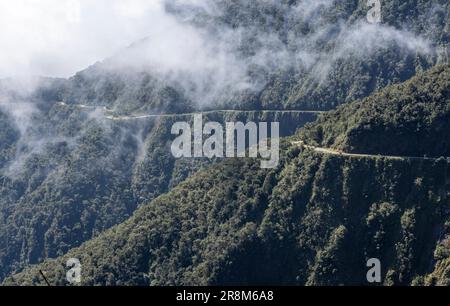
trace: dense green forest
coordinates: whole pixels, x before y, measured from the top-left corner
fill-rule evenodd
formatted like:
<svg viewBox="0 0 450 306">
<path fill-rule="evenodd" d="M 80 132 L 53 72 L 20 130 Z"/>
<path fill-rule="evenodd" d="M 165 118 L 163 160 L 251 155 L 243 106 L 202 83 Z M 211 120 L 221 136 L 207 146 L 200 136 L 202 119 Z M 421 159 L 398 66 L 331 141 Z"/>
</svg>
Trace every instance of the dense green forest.
<svg viewBox="0 0 450 306">
<path fill-rule="evenodd" d="M 175 20 L 195 34 L 206 54 L 225 61 L 212 61 L 209 68 L 198 63 L 205 59 L 185 51 L 190 57 L 179 71 L 163 66 L 160 70 L 144 66 L 141 56 L 153 48 L 151 36 L 67 79 L 42 78 L 31 93 L 9 80 L 0 80 L 0 281 L 48 258 L 59 258 L 42 265 L 54 283 L 64 284 L 61 262 L 70 254 L 80 256 L 86 269 L 85 284 L 216 284 L 243 283 L 323 284 L 358 283 L 365 277 L 360 270 L 347 271 L 351 265 L 357 265 L 375 249 L 388 267 L 389 283 L 409 284 L 418 276 L 415 282 L 432 282 L 431 269 L 437 282 L 446 282 L 449 251 L 444 244 L 447 228 L 437 207 L 446 201 L 446 161 L 414 163 L 376 159 L 358 160 L 318 155 L 310 151 L 301 152 L 286 140 L 283 145 L 283 163 L 274 171 L 261 171 L 252 161 L 222 161 L 195 159 L 174 159 L 170 152 L 170 128 L 175 121 L 193 119 L 184 113 L 201 110 L 248 110 L 244 112 L 207 113 L 205 121 L 280 121 L 282 136 L 289 136 L 318 116 L 311 113 L 275 112 L 269 110 L 337 110 L 325 115 L 292 138 L 309 144 L 357 153 L 438 157 L 449 156 L 448 67 L 438 64 L 448 61 L 450 32 L 450 5 L 447 0 L 384 0 L 382 24 L 370 25 L 365 20 L 368 8 L 365 0 L 288 0 L 274 1 L 218 0 L 205 7 L 192 1 L 166 0 L 166 11 Z M 104 107 L 112 114 L 171 114 L 175 116 L 141 120 L 106 120 Z M 341 260 L 351 244 L 371 240 L 356 233 L 373 235 L 377 240 L 346 263 Z M 35 267 L 15 277 L 18 283 L 41 283 Z M 419 255 L 431 262 L 433 250 L 438 261 L 428 266 L 417 259 Z"/>
<path fill-rule="evenodd" d="M 447 66 L 439 66 L 426 74 L 421 75 L 413 80 L 404 83 L 387 91 L 382 91 L 362 101 L 353 103 L 345 107 L 340 107 L 335 111 L 324 115 L 311 128 L 303 130 L 301 134 L 313 145 L 342 150 L 346 152 L 404 156 L 433 157 L 450 156 L 450 136 L 448 132 L 450 128 L 450 107 L 447 100 L 450 95 L 448 84 L 449 78 Z"/>
<path fill-rule="evenodd" d="M 450 102 L 450 65 L 437 67 L 403 84 L 392 86 L 371 97 L 343 107 L 322 117 L 282 143 L 282 161 L 277 169 L 262 170 L 257 162 L 250 160 L 229 160 L 207 167 L 173 189 L 138 209 L 130 219 L 55 260 L 50 260 L 7 279 L 4 284 L 43 284 L 38 271 L 43 270 L 52 284 L 66 286 L 66 258 L 79 258 L 83 267 L 82 285 L 222 285 L 226 284 L 355 285 L 366 284 L 366 261 L 370 258 L 380 258 L 383 269 L 383 285 L 450 285 L 450 276 L 449 161 L 446 157 L 427 160 L 391 159 L 385 156 L 352 157 L 329 155 L 302 148 L 292 141 L 300 138 L 307 143 L 340 144 L 342 139 L 352 139 L 352 144 L 363 138 L 351 138 L 365 120 L 374 120 L 373 129 L 365 128 L 359 132 L 373 135 L 375 129 L 379 133 L 377 141 L 382 146 L 396 136 L 396 129 L 379 129 L 380 125 L 401 128 L 407 122 L 422 123 L 425 130 L 432 130 L 435 143 L 445 143 L 449 136 L 439 131 L 441 116 L 447 115 L 444 111 L 438 116 L 432 116 L 426 110 L 447 109 Z M 405 152 L 418 156 L 429 149 L 428 139 L 423 137 L 406 144 Z M 397 110 L 399 117 L 391 115 L 392 108 Z M 425 108 L 422 112 L 407 111 Z M 378 125 L 377 118 L 384 118 Z"/>
<path fill-rule="evenodd" d="M 70 106 L 55 105 L 46 113 L 37 113 L 33 119 L 33 127 L 28 129 L 25 137 L 19 137 L 20 132 L 15 128 L 11 118 L 3 114 L 0 120 L 3 134 L 2 152 L 4 171 L 0 179 L 0 260 L 2 264 L 0 279 L 14 271 L 18 271 L 28 264 L 38 263 L 44 259 L 63 255 L 70 249 L 97 235 L 106 229 L 127 219 L 137 207 L 169 190 L 211 161 L 204 159 L 197 160 L 185 159 L 177 160 L 172 156 L 170 148 L 172 137 L 170 129 L 175 121 L 193 120 L 191 115 L 131 121 L 117 122 L 94 119 L 92 113 Z M 207 113 L 204 119 L 223 123 L 227 121 L 281 121 L 281 135 L 292 135 L 296 129 L 315 119 L 315 114 L 272 112 Z"/>
</svg>

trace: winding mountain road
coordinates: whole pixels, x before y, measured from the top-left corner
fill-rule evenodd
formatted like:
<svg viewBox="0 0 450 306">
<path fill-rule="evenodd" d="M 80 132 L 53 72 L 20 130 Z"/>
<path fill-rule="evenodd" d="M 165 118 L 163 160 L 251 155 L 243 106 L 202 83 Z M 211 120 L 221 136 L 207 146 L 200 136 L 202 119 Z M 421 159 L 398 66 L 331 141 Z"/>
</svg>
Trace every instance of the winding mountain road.
<svg viewBox="0 0 450 306">
<path fill-rule="evenodd" d="M 104 117 L 106 119 L 116 121 L 125 121 L 145 119 L 152 118 L 157 118 L 185 116 L 192 116 L 199 113 L 203 114 L 226 113 L 238 112 L 245 113 L 263 113 L 267 112 L 278 113 L 288 113 L 311 114 L 321 114 L 326 112 L 324 111 L 296 110 L 243 110 L 223 109 L 221 110 L 217 110 L 203 111 L 184 113 L 163 114 L 159 114 L 123 115 L 111 115 L 105 114 Z M 95 110 L 101 110 L 107 113 L 107 112 L 112 113 L 112 111 L 105 107 L 92 106 L 80 104 L 71 104 L 69 105 L 78 107 L 82 109 Z M 64 106 L 70 106 L 64 102 L 58 102 L 59 105 Z"/>
<path fill-rule="evenodd" d="M 181 116 L 192 116 L 199 113 L 204 114 L 235 112 L 250 113 L 262 113 L 266 112 L 281 113 L 319 114 L 326 113 L 326 111 L 292 110 L 232 110 L 232 109 L 204 111 L 173 114 L 158 114 L 136 115 L 109 115 L 105 113 L 111 113 L 113 112 L 106 107 L 92 106 L 80 104 L 70 104 L 82 109 L 95 110 L 100 110 L 104 112 L 104 118 L 113 121 L 127 121 L 154 118 L 159 118 Z M 295 141 L 290 144 L 305 148 L 321 154 L 325 154 L 345 157 L 360 158 L 380 158 L 399 161 L 408 160 L 412 161 L 416 160 L 435 161 L 441 158 L 412 156 L 404 156 L 380 155 L 356 153 L 349 153 L 329 148 L 318 147 L 306 144 L 302 141 Z M 68 106 L 65 102 L 58 102 L 59 105 Z"/>
<path fill-rule="evenodd" d="M 317 153 L 333 155 L 346 157 L 361 158 L 380 158 L 394 160 L 401 160 L 399 161 L 408 160 L 412 160 L 410 161 L 418 160 L 435 161 L 441 158 L 424 157 L 412 156 L 402 156 L 382 155 L 366 154 L 352 153 L 348 153 L 341 151 L 328 148 L 316 147 L 317 146 L 307 145 L 302 141 L 291 142 L 292 145 L 300 146 L 301 147 L 312 150 Z"/>
</svg>

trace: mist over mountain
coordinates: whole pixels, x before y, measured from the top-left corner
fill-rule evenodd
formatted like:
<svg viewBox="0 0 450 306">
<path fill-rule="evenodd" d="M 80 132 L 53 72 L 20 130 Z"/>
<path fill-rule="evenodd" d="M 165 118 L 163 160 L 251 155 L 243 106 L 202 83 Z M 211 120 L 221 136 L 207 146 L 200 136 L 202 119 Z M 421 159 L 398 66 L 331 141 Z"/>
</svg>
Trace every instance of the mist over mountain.
<svg viewBox="0 0 450 306">
<path fill-rule="evenodd" d="M 188 284 L 361 284 L 366 256 L 380 256 L 390 269 L 383 272 L 387 284 L 447 284 L 448 251 L 445 238 L 448 233 L 447 166 L 446 157 L 450 157 L 448 131 L 450 4 L 445 0 L 382 0 L 382 23 L 368 24 L 366 0 L 258 0 L 181 0 L 135 1 L 127 7 L 114 0 L 106 10 L 106 1 L 82 1 L 78 26 L 64 24 L 58 37 L 42 35 L 37 46 L 29 36 L 22 36 L 26 48 L 0 30 L 6 56 L 0 57 L 1 71 L 23 71 L 22 76 L 0 79 L 0 281 L 7 279 L 6 284 L 42 284 L 36 269 L 44 269 L 54 284 L 65 284 L 62 262 L 69 257 L 78 256 L 87 268 L 83 284 L 183 285 Z M 209 111 L 204 119 L 224 123 L 230 121 L 281 122 L 281 136 L 294 138 L 283 140 L 283 162 L 277 170 L 263 171 L 250 161 L 229 161 L 201 159 L 175 159 L 170 152 L 172 123 L 193 119 L 192 112 Z M 311 146 L 341 153 L 379 155 L 379 159 L 324 155 L 300 149 L 290 142 L 302 140 Z M 411 162 L 381 156 L 405 156 L 437 159 Z M 350 258 L 352 244 L 365 246 Z M 34 64 L 26 67 L 17 64 L 25 59 Z M 54 28 L 53 21 L 47 21 L 40 26 Z M 36 73 L 53 77 L 35 77 Z"/>
<path fill-rule="evenodd" d="M 448 55 L 448 3 L 444 1 L 413 1 L 405 4 L 389 1 L 383 4 L 383 23 L 370 25 L 366 20 L 368 8 L 365 1 L 346 0 L 342 1 L 259 1 L 250 4 L 246 1 L 165 1 L 165 9 L 158 26 L 148 37 L 119 52 L 110 58 L 79 73 L 70 79 L 61 98 L 70 102 L 110 106 L 120 111 L 140 110 L 161 112 L 193 107 L 199 109 L 219 107 L 231 107 L 243 109 L 309 109 L 326 110 L 347 102 L 364 97 L 389 84 L 407 80 L 417 72 L 428 68 Z M 175 108 L 173 100 L 180 101 Z"/>
</svg>

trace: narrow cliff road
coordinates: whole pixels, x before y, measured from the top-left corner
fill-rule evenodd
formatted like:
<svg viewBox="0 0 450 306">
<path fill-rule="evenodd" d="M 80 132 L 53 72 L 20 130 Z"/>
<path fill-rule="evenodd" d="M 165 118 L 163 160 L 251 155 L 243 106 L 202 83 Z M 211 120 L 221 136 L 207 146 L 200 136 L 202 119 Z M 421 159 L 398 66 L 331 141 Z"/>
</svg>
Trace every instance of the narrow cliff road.
<svg viewBox="0 0 450 306">
<path fill-rule="evenodd" d="M 143 114 L 127 115 L 123 115 L 105 114 L 107 113 L 111 113 L 113 112 L 105 107 L 92 106 L 80 104 L 71 104 L 69 105 L 78 107 L 82 109 L 93 110 L 100 110 L 105 112 L 104 117 L 106 119 L 116 121 L 125 121 L 145 119 L 152 118 L 157 118 L 185 116 L 192 116 L 196 114 L 202 114 L 227 113 L 239 112 L 242 113 L 263 113 L 267 112 L 274 113 L 288 113 L 311 114 L 321 114 L 326 112 L 324 111 L 296 110 L 240 110 L 226 109 L 183 113 L 159 114 Z M 70 106 L 64 102 L 58 102 L 59 105 L 64 106 Z"/>
<path fill-rule="evenodd" d="M 435 161 L 441 158 L 424 157 L 412 156 L 403 156 L 381 155 L 368 154 L 352 153 L 348 153 L 337 150 L 326 148 L 318 147 L 310 145 L 306 145 L 303 141 L 296 141 L 290 143 L 293 145 L 300 146 L 300 147 L 311 150 L 318 153 L 347 157 L 362 158 L 381 158 L 395 160 L 420 160 Z"/>
</svg>

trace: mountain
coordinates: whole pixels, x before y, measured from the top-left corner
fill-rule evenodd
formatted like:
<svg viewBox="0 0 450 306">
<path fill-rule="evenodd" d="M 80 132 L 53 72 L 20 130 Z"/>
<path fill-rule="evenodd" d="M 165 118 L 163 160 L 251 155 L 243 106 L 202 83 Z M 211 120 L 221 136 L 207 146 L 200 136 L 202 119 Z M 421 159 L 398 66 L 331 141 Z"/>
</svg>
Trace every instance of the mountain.
<svg viewBox="0 0 450 306">
<path fill-rule="evenodd" d="M 0 122 L 3 140 L 0 148 L 2 173 L 0 191 L 0 260 L 2 264 L 0 271 L 0 279 L 15 271 L 19 271 L 28 264 L 38 263 L 45 259 L 59 256 L 114 225 L 124 221 L 141 205 L 168 191 L 197 170 L 214 161 L 207 160 L 175 159 L 171 153 L 170 146 L 173 139 L 171 128 L 176 121 L 193 121 L 193 114 L 139 119 L 110 120 L 99 110 L 85 110 L 78 107 L 55 104 L 46 111 L 37 111 L 33 103 L 27 103 L 28 107 L 33 110 L 30 121 L 26 127 L 18 127 L 13 115 L 1 112 Z M 315 119 L 315 114 L 283 112 L 228 112 L 206 113 L 203 119 L 221 122 L 232 121 L 282 121 L 281 135 L 292 135 L 296 129 Z"/>
<path fill-rule="evenodd" d="M 450 136 L 447 132 L 450 127 L 449 106 L 446 102 L 450 94 L 446 77 L 447 71 L 441 66 L 422 76 L 419 82 L 407 82 L 359 102 L 353 103 L 347 107 L 340 107 L 335 112 L 323 115 L 313 127 L 302 131 L 302 135 L 309 139 L 310 143 L 317 146 L 332 148 L 352 153 L 361 153 L 386 155 L 431 157 L 450 156 Z"/>
<path fill-rule="evenodd" d="M 8 79 L 0 82 L 0 281 L 46 259 L 59 257 L 118 224 L 125 222 L 141 207 L 168 192 L 192 175 L 218 161 L 174 159 L 170 152 L 170 128 L 175 121 L 192 119 L 192 111 L 210 111 L 204 117 L 222 123 L 228 121 L 280 121 L 282 136 L 292 135 L 306 123 L 316 120 L 317 114 L 296 112 L 304 110 L 326 111 L 360 98 L 364 98 L 386 87 L 409 79 L 418 73 L 448 59 L 449 29 L 449 2 L 444 0 L 383 1 L 382 24 L 375 25 L 366 23 L 366 0 L 274 1 L 188 1 L 166 0 L 167 25 L 161 33 L 156 33 L 67 79 L 32 79 L 17 83 Z M 390 96 L 385 96 L 386 103 L 378 98 L 372 107 L 358 108 L 359 102 L 325 116 L 318 123 L 300 132 L 311 145 L 357 153 L 431 156 L 447 156 L 446 107 L 438 104 L 434 110 L 427 105 L 401 108 L 390 104 Z M 440 100 L 440 96 L 432 97 L 425 91 L 418 97 L 409 86 L 406 96 L 412 101 Z M 245 204 L 237 200 L 230 206 L 240 207 Z M 230 162 L 237 172 L 242 164 Z M 162 113 L 161 117 L 135 118 Z M 165 282 L 152 277 L 151 282 Z M 380 114 L 371 118 L 366 113 Z"/>
<path fill-rule="evenodd" d="M 39 270 L 55 285 L 66 285 L 66 259 L 78 258 L 82 264 L 82 285 L 234 285 L 238 284 L 317 285 L 366 285 L 366 261 L 371 258 L 378 258 L 382 265 L 383 285 L 449 285 L 450 192 L 449 165 L 448 153 L 448 137 L 443 124 L 450 111 L 450 65 L 440 65 L 411 79 L 405 83 L 391 86 L 365 99 L 343 106 L 301 129 L 297 134 L 282 141 L 282 160 L 276 169 L 268 170 L 260 169 L 258 161 L 232 159 L 208 166 L 165 194 L 142 206 L 126 221 L 56 259 L 50 260 L 7 278 L 4 284 L 43 284 Z M 434 142 L 442 144 L 442 151 L 429 147 L 430 138 L 420 137 L 415 141 L 401 141 L 402 136 L 409 140 L 413 132 L 429 135 Z M 390 146 L 390 152 L 381 151 Z"/>
<path fill-rule="evenodd" d="M 244 0 L 190 1 L 166 0 L 166 10 L 170 21 L 165 28 L 107 59 L 80 72 L 63 84 L 56 84 L 60 99 L 69 103 L 107 106 L 123 113 L 141 111 L 178 113 L 193 110 L 227 108 L 252 110 L 275 109 L 330 110 L 341 104 L 365 97 L 391 84 L 406 81 L 417 73 L 447 59 L 450 53 L 450 33 L 449 2 L 444 0 L 396 0 L 382 1 L 382 24 L 370 24 L 365 20 L 369 9 L 366 0 L 301 0 L 265 1 L 249 2 Z"/>
</svg>

